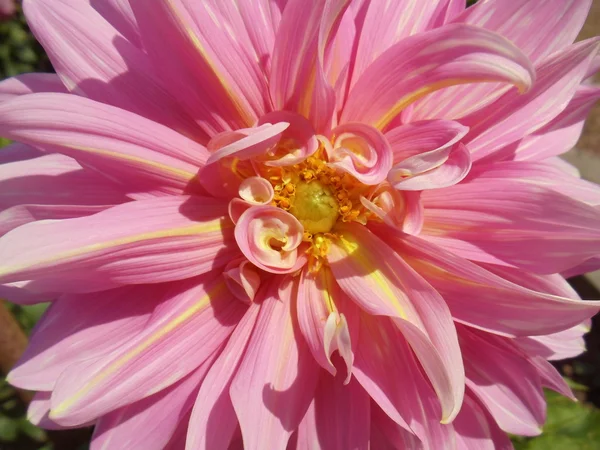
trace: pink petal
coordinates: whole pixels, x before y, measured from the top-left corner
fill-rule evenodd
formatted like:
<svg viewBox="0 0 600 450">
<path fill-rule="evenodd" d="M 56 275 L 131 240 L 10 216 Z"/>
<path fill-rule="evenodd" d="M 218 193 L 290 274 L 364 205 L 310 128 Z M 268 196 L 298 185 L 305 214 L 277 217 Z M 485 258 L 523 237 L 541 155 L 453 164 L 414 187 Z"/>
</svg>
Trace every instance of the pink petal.
<svg viewBox="0 0 600 450">
<path fill-rule="evenodd" d="M 413 349 L 433 385 L 442 405 L 442 420 L 447 423 L 454 418 L 460 408 L 464 386 L 464 377 L 455 329 L 448 309 L 442 297 L 401 259 L 388 245 L 363 227 L 349 224 L 337 228 L 340 239 L 332 242 L 331 248 L 328 258 L 331 269 L 343 291 L 369 314 L 391 316 Z"/>
<path fill-rule="evenodd" d="M 35 394 L 27 409 L 27 420 L 33 424 L 45 430 L 61 430 L 71 428 L 61 426 L 49 419 L 51 392 L 41 391 Z"/>
<path fill-rule="evenodd" d="M 331 360 L 332 353 L 337 349 L 346 365 L 346 385 L 350 380 L 354 356 L 354 351 L 358 338 L 357 332 L 358 322 L 358 316 L 357 311 L 340 290 L 330 270 L 326 267 L 322 267 L 316 275 L 304 269 L 300 280 L 296 307 L 297 309 L 299 327 L 316 361 L 334 377 L 338 372 Z"/>
<path fill-rule="evenodd" d="M 523 96 L 513 89 L 488 106 L 464 118 L 461 122 L 470 127 L 470 131 L 464 140 L 473 154 L 473 159 L 478 160 L 490 155 L 507 145 L 537 131 L 557 116 L 567 105 L 574 95 L 585 74 L 590 62 L 599 49 L 599 40 L 592 39 L 581 42 L 555 54 L 543 62 L 537 69 L 537 80 L 531 91 Z"/>
<path fill-rule="evenodd" d="M 369 450 L 370 428 L 370 398 L 357 381 L 353 380 L 345 386 L 342 378 L 333 376 L 322 371 L 313 402 L 298 429 L 298 441 L 297 450 L 345 450 L 349 449 L 364 450 Z"/>
<path fill-rule="evenodd" d="M 304 416 L 312 399 L 318 381 L 319 367 L 314 361 L 299 331 L 291 310 L 292 294 L 290 289 L 280 290 L 280 296 L 276 296 L 280 281 L 275 278 L 262 303 L 257 323 L 240 366 L 232 382 L 230 390 L 231 399 L 242 430 L 244 446 L 245 450 L 274 449 L 285 449 L 289 438 Z"/>
<path fill-rule="evenodd" d="M 547 56 L 573 43 L 586 19 L 590 6 L 590 0 L 567 0 L 555 2 L 544 0 L 516 0 L 508 2 L 501 0 L 487 0 L 470 7 L 452 21 L 456 23 L 464 23 L 484 28 L 502 35 L 513 43 L 535 63 L 539 64 Z M 447 88 L 426 97 L 416 105 L 411 117 L 412 120 L 440 118 L 458 119 L 489 104 L 506 91 L 506 86 L 494 84 L 480 84 L 472 86 Z"/>
<path fill-rule="evenodd" d="M 439 151 L 450 148 L 461 140 L 468 132 L 468 128 L 455 121 L 436 120 L 409 123 L 393 128 L 384 134 L 389 143 L 394 155 L 394 164 L 398 164 L 409 158 L 435 151 Z"/>
<path fill-rule="evenodd" d="M 584 335 L 589 332 L 589 326 L 581 324 L 562 331 L 546 335 L 526 337 L 518 338 L 515 342 L 527 353 L 533 356 L 539 356 L 551 361 L 567 359 L 576 357 L 586 351 L 586 347 Z"/>
<path fill-rule="evenodd" d="M 424 211 L 422 203 L 420 199 L 421 193 L 417 191 L 405 191 L 401 192 L 396 190 L 387 182 L 378 186 L 376 190 L 368 198 L 360 197 L 361 202 L 365 208 L 378 217 L 387 225 L 409 234 L 419 234 L 422 228 L 424 219 Z"/>
<path fill-rule="evenodd" d="M 408 344 L 390 320 L 384 317 L 375 317 L 362 314 L 361 319 L 360 338 L 356 356 L 355 377 L 382 411 L 381 416 L 388 416 L 395 423 L 386 425 L 382 417 L 377 418 L 376 408 L 373 404 L 374 420 L 380 424 L 390 440 L 395 441 L 399 438 L 416 441 L 422 441 L 426 448 L 436 449 L 445 447 L 450 437 L 451 425 L 440 423 L 441 408 L 435 393 L 422 374 L 419 366 Z M 415 436 L 403 436 L 405 431 Z"/>
<path fill-rule="evenodd" d="M 225 218 L 226 206 L 216 201 L 199 197 L 164 197 L 122 204 L 88 217 L 31 223 L 15 229 L 0 239 L 0 282 L 29 281 L 27 288 L 34 292 L 89 292 L 129 284 L 156 283 L 186 278 L 203 273 L 223 265 L 238 253 L 233 238 L 233 225 Z"/>
<path fill-rule="evenodd" d="M 454 422 L 454 426 L 456 430 L 456 440 L 457 448 L 467 450 L 513 450 L 513 446 L 507 435 L 499 428 L 494 419 L 481 403 L 468 390 L 465 399 L 465 404 L 460 413 Z"/>
<path fill-rule="evenodd" d="M 551 389 L 560 394 L 574 401 L 577 401 L 576 397 L 564 378 L 552 364 L 541 357 L 535 357 L 530 359 L 530 361 L 536 369 L 544 387 Z"/>
<path fill-rule="evenodd" d="M 459 334 L 465 365 L 468 386 L 489 411 L 500 427 L 506 432 L 520 435 L 533 436 L 540 434 L 542 425 L 546 417 L 546 406 L 540 378 L 534 366 L 524 363 L 523 359 L 524 355 L 509 340 L 464 327 L 459 327 Z"/>
<path fill-rule="evenodd" d="M 51 418 L 60 424 L 69 425 L 81 424 L 151 395 L 175 383 L 190 373 L 219 350 L 247 308 L 240 302 L 232 299 L 222 279 L 210 281 L 216 275 L 212 274 L 202 278 L 194 278 L 174 285 L 167 298 L 156 310 L 143 331 L 111 353 L 70 366 L 60 377 L 53 392 Z"/>
<path fill-rule="evenodd" d="M 526 90 L 532 85 L 533 69 L 527 57 L 508 41 L 496 34 L 485 30 L 465 25 L 450 25 L 440 29 L 419 34 L 403 40 L 382 54 L 363 74 L 352 89 L 341 116 L 341 122 L 363 122 L 382 129 L 392 121 L 402 110 L 422 96 L 448 85 L 488 81 L 506 82 L 517 85 L 522 90 Z"/>
<path fill-rule="evenodd" d="M 143 48 L 136 20 L 128 0 L 88 0 L 92 7 L 102 15 L 112 26 L 128 40 L 139 48 Z"/>
<path fill-rule="evenodd" d="M 388 175 L 388 180 L 397 190 L 405 190 L 420 191 L 428 189 L 437 189 L 451 186 L 457 184 L 465 178 L 471 169 L 471 162 L 470 151 L 462 143 L 450 148 L 437 149 L 411 157 L 395 165 Z"/>
<path fill-rule="evenodd" d="M 305 264 L 305 257 L 299 251 L 299 247 L 302 243 L 304 230 L 302 224 L 292 215 L 281 209 L 271 206 L 253 206 L 241 215 L 235 227 L 235 238 L 241 251 L 248 260 L 258 267 L 268 272 L 281 274 L 295 272 Z"/>
<path fill-rule="evenodd" d="M 65 295 L 54 301 L 35 328 L 26 351 L 8 377 L 11 384 L 28 390 L 52 390 L 59 376 L 68 366 L 89 358 L 96 358 L 126 344 L 142 331 L 156 306 L 164 300 L 168 285 L 160 285 L 131 286 L 90 294 Z M 135 301 L 136 298 L 144 298 L 143 302 Z"/>
<path fill-rule="evenodd" d="M 50 6 L 45 2 L 26 0 L 24 4 L 24 11 L 29 25 L 37 38 L 43 45 L 57 73 L 69 91 L 134 112 L 179 131 L 187 135 L 203 139 L 203 134 L 192 120 L 165 91 L 158 80 L 152 76 L 155 72 L 146 54 L 126 39 L 87 2 L 72 3 L 68 0 L 58 0 Z"/>
<path fill-rule="evenodd" d="M 66 93 L 67 91 L 59 77 L 55 74 L 45 73 L 30 73 L 20 75 L 0 81 L 0 102 L 5 101 L 18 96 L 39 92 L 59 92 Z"/>
<path fill-rule="evenodd" d="M 212 363 L 212 358 L 205 362 L 197 369 L 185 378 L 155 394 L 116 410 L 100 418 L 95 427 L 91 443 L 90 450 L 140 449 L 149 450 L 163 450 L 166 445 L 175 433 L 180 422 L 186 419 L 192 407 L 200 385 Z"/>
<path fill-rule="evenodd" d="M 393 2 L 370 1 L 365 3 L 357 17 L 358 41 L 352 76 L 352 86 L 378 57 L 395 44 L 410 36 L 426 31 L 429 23 L 439 6 L 439 2 L 426 2 L 415 0 L 397 0 Z"/>
<path fill-rule="evenodd" d="M 337 0 L 326 2 L 315 0 L 289 0 L 284 10 L 276 37 L 272 60 L 272 68 L 270 76 L 270 92 L 275 109 L 287 110 L 297 112 L 309 119 L 318 133 L 322 133 L 328 130 L 336 102 L 334 89 L 328 84 L 324 70 L 324 60 L 325 44 L 336 22 L 342 15 L 348 5 L 348 0 Z"/>
<path fill-rule="evenodd" d="M 5 164 L 15 162 L 24 161 L 42 156 L 44 154 L 41 151 L 35 148 L 18 142 L 14 142 L 1 148 L 0 151 L 0 164 Z"/>
<path fill-rule="evenodd" d="M 595 314 L 600 309 L 600 302 L 581 301 L 568 293 L 549 293 L 524 285 L 516 280 L 505 279 L 475 264 L 416 237 L 397 234 L 391 235 L 390 230 L 384 227 L 373 228 L 380 236 L 385 236 L 388 243 L 422 276 L 442 295 L 455 319 L 484 330 L 507 335 L 538 335 L 558 332 L 575 325 Z M 536 321 L 529 320 L 530 315 L 535 313 Z M 477 302 L 473 302 L 472 298 L 478 298 Z"/>
<path fill-rule="evenodd" d="M 187 0 L 175 0 L 168 2 L 162 2 L 149 9 L 145 0 L 129 0 L 139 27 L 144 47 L 165 87 L 210 137 L 219 132 L 252 126 L 269 107 L 266 80 L 259 65 L 260 56 L 248 51 L 248 47 L 238 43 L 238 36 L 230 34 L 224 27 L 221 12 L 208 1 L 198 2 Z"/>
<path fill-rule="evenodd" d="M 390 146 L 383 134 L 373 127 L 364 124 L 354 123 L 346 123 L 334 129 L 332 133 L 334 137 L 331 154 L 329 155 L 330 165 L 350 174 L 362 183 L 369 185 L 376 185 L 385 180 L 392 166 L 393 156 Z"/>
<path fill-rule="evenodd" d="M 235 432 L 238 422 L 229 394 L 231 381 L 238 368 L 244 353 L 250 336 L 254 329 L 260 308 L 259 304 L 252 304 L 238 323 L 221 354 L 215 361 L 202 384 L 195 403 L 191 418 L 192 425 L 188 430 L 186 446 L 189 450 L 203 448 L 210 449 L 227 448 Z"/>
<path fill-rule="evenodd" d="M 224 279 L 231 293 L 239 300 L 247 304 L 251 304 L 259 289 L 261 282 L 260 272 L 258 268 L 242 257 L 229 263 L 225 268 L 223 273 Z"/>
<path fill-rule="evenodd" d="M 0 104 L 0 135 L 51 151 L 55 151 L 73 157 L 79 162 L 106 174 L 132 191 L 180 193 L 187 189 L 194 178 L 199 167 L 205 163 L 208 153 L 205 148 L 170 129 L 129 112 L 84 98 L 65 94 L 43 93 L 18 97 Z"/>
<path fill-rule="evenodd" d="M 577 265 L 600 252 L 600 231 L 597 226 L 600 220 L 600 212 L 592 207 L 548 189 L 524 182 L 515 178 L 505 178 L 501 180 L 477 179 L 447 188 L 443 192 L 432 190 L 423 192 L 426 219 L 423 231 L 428 240 L 450 249 L 460 256 L 477 261 L 518 267 L 537 273 L 556 273 Z"/>
</svg>

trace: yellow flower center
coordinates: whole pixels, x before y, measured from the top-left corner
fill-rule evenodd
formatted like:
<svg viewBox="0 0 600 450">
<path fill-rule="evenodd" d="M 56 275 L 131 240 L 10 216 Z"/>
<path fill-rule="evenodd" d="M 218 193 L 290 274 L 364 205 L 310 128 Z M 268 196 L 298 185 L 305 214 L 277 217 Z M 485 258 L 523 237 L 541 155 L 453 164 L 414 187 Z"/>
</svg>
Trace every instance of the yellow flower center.
<svg viewBox="0 0 600 450">
<path fill-rule="evenodd" d="M 327 165 L 325 150 L 321 149 L 316 153 L 298 165 L 268 169 L 266 177 L 274 186 L 275 196 L 272 204 L 287 211 L 296 217 L 304 228 L 304 241 L 311 244 L 308 251 L 310 268 L 314 271 L 318 270 L 329 250 L 330 240 L 336 237 L 335 226 L 339 221 L 346 222 L 355 221 L 365 224 L 369 214 L 360 201 L 360 196 L 365 195 L 369 187 L 364 185 L 350 175 Z"/>
</svg>

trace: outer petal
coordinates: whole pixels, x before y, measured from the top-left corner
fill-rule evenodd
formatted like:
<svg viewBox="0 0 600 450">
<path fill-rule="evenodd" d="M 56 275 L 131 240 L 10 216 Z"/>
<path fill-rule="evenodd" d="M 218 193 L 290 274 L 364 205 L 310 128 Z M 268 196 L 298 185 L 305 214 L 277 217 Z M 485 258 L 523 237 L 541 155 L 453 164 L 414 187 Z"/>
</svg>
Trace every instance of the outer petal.
<svg viewBox="0 0 600 450">
<path fill-rule="evenodd" d="M 335 107 L 335 93 L 333 88 L 328 84 L 324 69 L 324 60 L 325 44 L 335 25 L 349 4 L 349 0 L 334 0 L 327 2 L 315 0 L 290 0 L 287 4 L 280 23 L 273 52 L 272 68 L 270 78 L 270 91 L 275 109 L 283 109 L 297 112 L 310 119 L 318 133 L 323 133 L 330 128 L 331 117 Z"/>
<path fill-rule="evenodd" d="M 591 39 L 579 43 L 555 54 L 538 67 L 536 83 L 529 93 L 522 95 L 513 90 L 508 92 L 488 106 L 464 118 L 461 122 L 470 127 L 470 131 L 464 140 L 474 156 L 474 160 L 481 159 L 541 128 L 553 119 L 563 110 L 574 95 L 579 85 L 583 80 L 589 64 L 598 51 L 600 39 Z"/>
<path fill-rule="evenodd" d="M 212 357 L 191 374 L 175 384 L 151 396 L 116 410 L 100 418 L 95 427 L 90 450 L 128 450 L 137 448 L 147 450 L 163 450 L 175 433 L 180 422 L 189 417 L 187 413 L 191 410 L 197 392 L 212 362 Z"/>
<path fill-rule="evenodd" d="M 524 362 L 525 355 L 506 339 L 487 334 L 464 327 L 459 327 L 459 334 L 465 365 L 468 386 L 490 412 L 500 427 L 507 432 L 520 435 L 534 436 L 541 433 L 541 427 L 546 417 L 546 406 L 540 378 L 535 367 Z"/>
<path fill-rule="evenodd" d="M 45 73 L 29 73 L 20 75 L 0 81 L 0 102 L 19 96 L 39 92 L 59 92 L 66 93 L 67 91 L 59 77 L 55 74 Z"/>
<path fill-rule="evenodd" d="M 358 381 L 383 411 L 383 413 L 395 422 L 386 426 L 388 439 L 396 441 L 407 431 L 414 434 L 411 440 L 422 442 L 424 447 L 432 450 L 452 448 L 451 424 L 441 424 L 439 420 L 441 413 L 440 405 L 431 386 L 424 377 L 410 347 L 390 320 L 384 317 L 374 317 L 363 313 L 361 320 L 360 336 L 354 373 Z M 383 422 L 375 416 L 374 421 Z M 372 407 L 375 415 L 378 408 Z M 394 436 L 389 436 L 391 430 Z M 419 448 L 418 444 L 413 446 Z"/>
<path fill-rule="evenodd" d="M 209 155 L 205 148 L 170 129 L 129 112 L 84 98 L 65 94 L 42 93 L 23 96 L 0 104 L 0 135 L 51 151 L 63 153 L 106 174 L 126 187 L 131 192 L 157 192 L 180 193 L 187 189 L 194 178 L 199 167 L 203 165 Z"/>
<path fill-rule="evenodd" d="M 375 229 L 379 235 L 384 236 L 392 247 L 443 296 L 455 319 L 484 330 L 507 335 L 539 335 L 557 332 L 575 325 L 595 314 L 600 308 L 600 302 L 581 301 L 568 293 L 548 293 L 538 288 L 524 285 L 516 280 L 505 279 L 471 262 L 454 255 L 421 239 L 396 233 L 392 237 L 389 228 L 379 227 Z M 531 314 L 535 314 L 535 320 L 530 319 Z"/>
<path fill-rule="evenodd" d="M 98 357 L 124 345 L 131 340 L 144 328 L 150 317 L 154 308 L 163 300 L 168 289 L 167 285 L 129 286 L 91 294 L 65 295 L 54 301 L 35 328 L 26 351 L 18 363 L 9 374 L 8 379 L 11 384 L 29 390 L 49 391 L 53 389 L 58 378 L 67 367 L 80 361 Z"/>
<path fill-rule="evenodd" d="M 250 336 L 254 329 L 260 306 L 253 303 L 248 309 L 233 332 L 222 352 L 210 369 L 199 391 L 190 421 L 191 425 L 188 429 L 186 447 L 190 450 L 227 448 L 239 424 L 229 395 L 229 390 L 233 376 L 237 370 L 246 348 Z"/>
<path fill-rule="evenodd" d="M 341 117 L 341 122 L 355 121 L 370 124 L 382 130 L 387 125 L 407 106 L 428 93 L 449 85 L 488 81 L 508 82 L 516 85 L 524 91 L 532 84 L 533 70 L 527 58 L 514 46 L 500 36 L 482 29 L 463 25 L 452 25 L 408 38 L 393 46 L 378 58 L 361 77 L 351 91 Z"/>
<path fill-rule="evenodd" d="M 0 164 L 5 164 L 15 162 L 23 161 L 38 157 L 44 154 L 36 148 L 17 142 L 8 145 L 0 148 Z"/>
<path fill-rule="evenodd" d="M 374 60 L 393 45 L 410 36 L 426 30 L 441 2 L 431 2 L 415 0 L 398 0 L 391 2 L 385 2 L 369 0 L 364 2 L 357 15 L 356 19 L 359 31 L 357 47 L 352 76 L 353 86 Z"/>
<path fill-rule="evenodd" d="M 276 293 L 281 280 L 275 278 L 263 301 L 256 326 L 251 337 L 244 357 L 231 385 L 230 393 L 232 402 L 241 426 L 245 450 L 261 450 L 267 448 L 275 450 L 284 450 L 291 435 L 297 428 L 311 401 L 318 379 L 319 367 L 314 361 L 295 323 L 292 310 L 292 289 L 288 287 L 280 290 L 281 300 Z"/>
<path fill-rule="evenodd" d="M 364 450 L 369 450 L 370 428 L 371 415 L 370 410 L 370 398 L 357 381 L 353 380 L 346 387 L 342 377 L 334 377 L 327 373 L 322 371 L 313 402 L 298 429 L 298 441 L 297 450 L 345 450 L 349 449 Z"/>
<path fill-rule="evenodd" d="M 70 425 L 81 424 L 121 407 L 147 397 L 173 384 L 194 370 L 219 350 L 247 308 L 240 302 L 232 299 L 222 279 L 211 281 L 215 274 L 202 278 L 195 278 L 174 285 L 169 298 L 156 309 L 150 321 L 143 331 L 124 345 L 107 355 L 89 360 L 67 369 L 60 378 L 53 392 L 51 418 L 61 424 Z"/>
<path fill-rule="evenodd" d="M 197 2 L 188 0 L 176 0 L 160 2 L 150 9 L 145 0 L 129 0 L 140 29 L 144 46 L 165 87 L 184 107 L 189 114 L 210 137 L 219 132 L 252 126 L 269 107 L 266 80 L 259 66 L 259 59 L 256 54 L 248 52 L 248 47 L 237 42 L 242 39 L 224 28 L 221 13 L 212 1 Z"/>
<path fill-rule="evenodd" d="M 535 273 L 556 273 L 577 265 L 600 252 L 600 211 L 588 205 L 555 192 L 514 178 L 505 178 L 501 181 L 478 179 L 442 190 L 443 195 L 431 190 L 423 193 L 423 200 L 425 207 L 425 222 L 423 233 L 430 240 L 468 259 L 523 268 Z"/>
<path fill-rule="evenodd" d="M 85 95 L 91 99 L 111 104 L 134 112 L 166 125 L 187 135 L 202 139 L 203 135 L 191 119 L 164 90 L 157 80 L 152 76 L 154 72 L 146 54 L 126 39 L 91 6 L 89 1 L 72 2 L 68 0 L 58 0 L 50 5 L 46 2 L 38 0 L 24 0 L 24 10 L 30 27 L 47 52 L 55 69 L 66 87 L 72 92 Z"/>
<path fill-rule="evenodd" d="M 545 161 L 504 161 L 492 164 L 481 165 L 472 171 L 469 177 L 490 180 L 517 179 L 526 183 L 544 187 L 593 206 L 600 206 L 600 186 L 567 173 L 555 164 Z"/>
<path fill-rule="evenodd" d="M 164 197 L 155 199 L 143 200 L 117 206 L 89 217 L 31 223 L 12 231 L 0 239 L 0 282 L 29 281 L 27 288 L 34 292 L 90 292 L 127 284 L 155 283 L 187 278 L 223 265 L 238 253 L 233 240 L 233 226 L 225 216 L 227 212 L 226 205 L 200 197 Z"/>
<path fill-rule="evenodd" d="M 480 402 L 468 390 L 465 399 L 465 404 L 454 423 L 456 431 L 457 448 L 467 450 L 514 450 L 511 442 L 507 435 L 499 428 L 494 419 Z"/>
<path fill-rule="evenodd" d="M 401 259 L 387 244 L 360 226 L 346 225 L 336 230 L 340 237 L 338 241 L 333 241 L 328 259 L 332 270 L 341 288 L 352 299 L 370 314 L 388 316 L 392 317 L 413 349 L 433 385 L 442 405 L 442 420 L 447 423 L 454 418 L 460 408 L 464 386 L 464 374 L 454 326 L 448 309 L 442 297 Z"/>
<path fill-rule="evenodd" d="M 138 27 L 136 20 L 128 0 L 87 0 L 92 6 L 98 12 L 116 29 L 129 41 L 142 49 L 142 45 Z"/>
<path fill-rule="evenodd" d="M 512 1 L 496 0 L 484 0 L 467 9 L 452 21 L 477 26 L 497 33 L 508 39 L 524 52 L 536 65 L 553 52 L 561 50 L 575 40 L 587 16 L 592 0 L 516 0 Z M 485 106 L 507 90 L 503 85 L 480 84 L 475 86 L 462 87 L 451 87 L 426 97 L 416 105 L 411 115 L 412 120 L 439 118 L 457 119 Z"/>
</svg>

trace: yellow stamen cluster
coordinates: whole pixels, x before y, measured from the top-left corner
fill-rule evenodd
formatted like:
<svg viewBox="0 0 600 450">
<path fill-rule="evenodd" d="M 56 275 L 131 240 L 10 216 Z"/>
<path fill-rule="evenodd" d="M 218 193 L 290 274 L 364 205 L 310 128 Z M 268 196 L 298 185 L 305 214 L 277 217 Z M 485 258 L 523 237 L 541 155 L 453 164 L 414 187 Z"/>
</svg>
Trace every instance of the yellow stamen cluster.
<svg viewBox="0 0 600 450">
<path fill-rule="evenodd" d="M 321 149 L 315 154 L 299 164 L 287 167 L 269 168 L 266 177 L 272 183 L 275 193 L 272 204 L 293 214 L 304 226 L 304 241 L 310 243 L 307 253 L 311 270 L 316 271 L 321 267 L 324 258 L 329 250 L 331 239 L 335 238 L 335 233 L 331 230 L 338 221 L 347 222 L 355 221 L 365 224 L 367 214 L 360 201 L 360 195 L 364 195 L 368 187 L 363 185 L 350 175 L 327 165 L 325 152 Z"/>
</svg>

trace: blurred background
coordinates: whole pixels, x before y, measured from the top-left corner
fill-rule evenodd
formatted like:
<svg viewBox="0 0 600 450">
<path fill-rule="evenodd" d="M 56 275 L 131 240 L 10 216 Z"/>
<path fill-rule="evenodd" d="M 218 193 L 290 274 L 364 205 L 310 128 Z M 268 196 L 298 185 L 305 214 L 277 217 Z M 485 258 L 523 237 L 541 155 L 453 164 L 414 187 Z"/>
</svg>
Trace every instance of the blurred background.
<svg viewBox="0 0 600 450">
<path fill-rule="evenodd" d="M 532 439 L 514 438 L 516 450 L 600 450 L 600 317 L 595 318 L 591 332 L 587 336 L 587 352 L 576 359 L 560 362 L 556 365 L 567 378 L 580 401 L 576 403 L 548 392 L 548 419 L 542 436 Z M 81 430 L 50 432 L 39 429 L 28 423 L 25 417 L 26 405 L 30 398 L 30 393 L 16 391 L 5 383 L 4 376 L 9 367 L 0 366 L 0 450 L 86 450 L 92 430 Z M 23 72 L 50 72 L 52 68 L 43 50 L 28 30 L 19 5 L 13 0 L 0 0 L 0 80 Z M 598 104 L 589 118 L 583 134 L 576 148 L 564 156 L 567 160 L 578 167 L 584 178 L 600 184 L 600 104 Z M 26 341 L 26 336 L 46 309 L 46 304 L 22 307 L 0 301 L 0 316 L 11 313 L 18 321 L 11 333 L 11 355 L 0 359 L 7 361 L 17 358 Z M 600 272 L 569 280 L 584 299 L 600 299 Z M 583 39 L 600 35 L 600 0 L 594 0 L 591 14 L 579 38 Z M 10 142 L 0 139 L 0 148 Z M 595 79 L 600 83 L 600 76 Z"/>
</svg>

